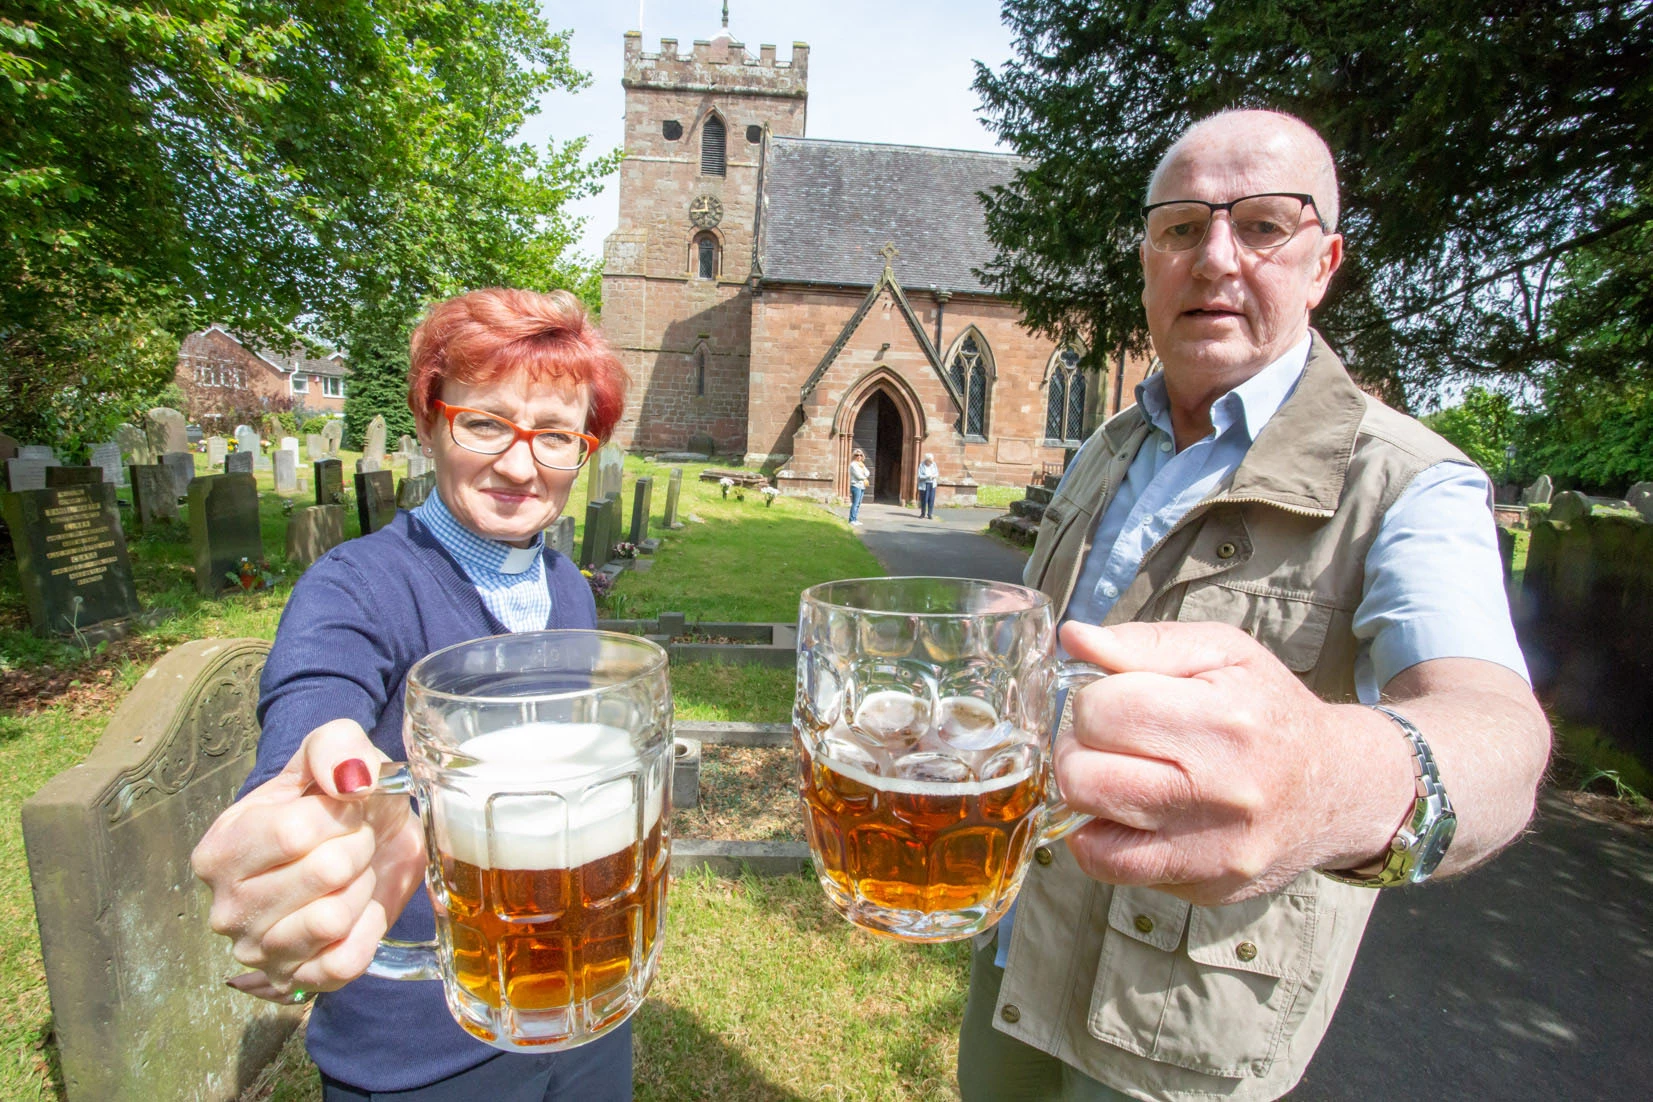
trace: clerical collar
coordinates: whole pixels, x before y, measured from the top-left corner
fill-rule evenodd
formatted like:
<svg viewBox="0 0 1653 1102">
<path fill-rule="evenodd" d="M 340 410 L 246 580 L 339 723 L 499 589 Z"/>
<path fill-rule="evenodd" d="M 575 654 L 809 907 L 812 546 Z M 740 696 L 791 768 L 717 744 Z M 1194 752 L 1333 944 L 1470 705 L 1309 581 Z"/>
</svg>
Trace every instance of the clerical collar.
<svg viewBox="0 0 1653 1102">
<path fill-rule="evenodd" d="M 528 547 L 518 548 L 501 541 L 481 537 L 455 519 L 437 492 L 432 492 L 413 513 L 431 531 L 446 550 L 465 567 L 469 574 L 477 569 L 505 575 L 518 575 L 531 571 L 544 553 L 543 533 L 536 534 Z"/>
</svg>

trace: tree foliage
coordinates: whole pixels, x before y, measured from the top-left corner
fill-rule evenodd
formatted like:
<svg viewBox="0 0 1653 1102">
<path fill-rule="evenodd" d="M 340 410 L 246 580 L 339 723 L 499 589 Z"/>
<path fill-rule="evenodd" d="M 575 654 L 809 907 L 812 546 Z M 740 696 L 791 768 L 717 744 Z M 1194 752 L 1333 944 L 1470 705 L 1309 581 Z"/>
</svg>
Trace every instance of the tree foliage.
<svg viewBox="0 0 1653 1102">
<path fill-rule="evenodd" d="M 256 336 L 285 340 L 296 328 L 346 347 L 390 316 L 405 324 L 432 298 L 487 284 L 559 285 L 580 279 L 580 262 L 568 253 L 578 228 L 564 208 L 613 167 L 613 155 L 588 161 L 583 138 L 535 148 L 514 137 L 545 91 L 581 88 L 588 79 L 570 63 L 566 37 L 545 27 L 532 0 L 0 0 L 0 336 L 73 374 L 69 350 L 92 348 L 116 376 L 121 343 L 86 343 L 140 316 L 174 337 L 210 320 Z M 0 419 L 33 435 L 48 430 L 24 407 L 0 398 Z"/>
<path fill-rule="evenodd" d="M 1620 307 L 1609 294 L 1577 297 L 1575 315 L 1557 320 L 1551 310 L 1579 274 L 1568 265 L 1588 248 L 1623 248 L 1653 220 L 1650 183 L 1653 25 L 1646 2 L 1495 0 L 1470 5 L 1439 0 L 1235 0 L 1225 4 L 1086 0 L 1006 0 L 1003 14 L 1016 35 L 1016 56 L 996 71 L 978 64 L 976 85 L 991 129 L 1032 164 L 987 199 L 987 226 L 1001 253 L 983 273 L 1043 331 L 1105 348 L 1145 346 L 1135 245 L 1147 174 L 1173 138 L 1192 121 L 1229 107 L 1272 107 L 1303 117 L 1326 137 L 1340 163 L 1347 259 L 1316 322 L 1357 372 L 1395 397 L 1451 376 L 1536 373 L 1564 362 L 1573 341 Z"/>
</svg>

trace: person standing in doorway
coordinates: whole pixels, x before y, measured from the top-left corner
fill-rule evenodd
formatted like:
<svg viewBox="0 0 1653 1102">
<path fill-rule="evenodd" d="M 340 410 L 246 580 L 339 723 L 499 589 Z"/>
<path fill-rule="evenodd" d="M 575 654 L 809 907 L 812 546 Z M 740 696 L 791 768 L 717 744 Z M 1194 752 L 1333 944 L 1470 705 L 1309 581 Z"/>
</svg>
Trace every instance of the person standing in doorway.
<svg viewBox="0 0 1653 1102">
<path fill-rule="evenodd" d="M 851 504 L 849 516 L 849 525 L 860 526 L 859 513 L 870 474 L 865 462 L 865 453 L 858 448 L 853 451 L 849 468 Z"/>
<path fill-rule="evenodd" d="M 932 453 L 925 453 L 917 473 L 920 514 L 922 518 L 934 519 L 934 509 L 939 469 Z"/>
</svg>

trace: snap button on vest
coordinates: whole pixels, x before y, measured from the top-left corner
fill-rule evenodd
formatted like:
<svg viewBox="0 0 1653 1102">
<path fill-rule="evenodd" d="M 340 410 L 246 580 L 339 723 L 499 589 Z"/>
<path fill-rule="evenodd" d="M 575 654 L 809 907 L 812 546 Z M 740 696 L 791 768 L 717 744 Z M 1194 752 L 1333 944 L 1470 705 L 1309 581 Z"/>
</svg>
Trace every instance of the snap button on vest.
<svg viewBox="0 0 1653 1102">
<path fill-rule="evenodd" d="M 1144 914 L 1140 914 L 1135 917 L 1133 924 L 1138 931 L 1144 934 L 1148 934 L 1152 932 L 1154 928 L 1154 920 L 1149 916 Z"/>
<path fill-rule="evenodd" d="M 1230 559 L 1236 555 L 1238 549 L 1236 543 L 1226 541 L 1218 545 L 1216 552 L 1218 558 L 1224 560 Z"/>
<path fill-rule="evenodd" d="M 1052 855 L 1048 847 L 1040 847 L 1035 851 L 1034 858 L 1037 863 L 1042 866 L 1046 866 L 1050 865 L 1053 859 Z"/>
<path fill-rule="evenodd" d="M 1236 948 L 1236 955 L 1241 961 L 1248 962 L 1254 960 L 1258 952 L 1257 948 L 1253 943 L 1247 942 L 1241 942 Z"/>
<path fill-rule="evenodd" d="M 1001 1010 L 1001 1017 L 1006 1021 L 1010 1023 L 1015 1023 L 1019 1021 L 1021 1015 L 1018 1007 L 1013 1004 L 1006 1004 Z"/>
</svg>

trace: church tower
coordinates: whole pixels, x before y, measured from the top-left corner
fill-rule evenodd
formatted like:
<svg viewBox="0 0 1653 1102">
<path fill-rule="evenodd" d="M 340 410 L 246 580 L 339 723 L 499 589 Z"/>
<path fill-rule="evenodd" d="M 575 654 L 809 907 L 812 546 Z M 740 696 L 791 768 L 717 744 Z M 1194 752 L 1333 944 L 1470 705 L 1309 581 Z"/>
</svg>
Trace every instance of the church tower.
<svg viewBox="0 0 1653 1102">
<path fill-rule="evenodd" d="M 625 138 L 619 177 L 619 226 L 604 242 L 602 327 L 632 374 L 633 386 L 614 439 L 624 446 L 650 450 L 695 450 L 740 455 L 746 451 L 754 245 L 765 148 L 770 135 L 801 137 L 805 130 L 808 46 L 794 42 L 789 62 L 777 60 L 775 46 L 763 45 L 754 57 L 729 33 L 726 4 L 722 30 L 710 40 L 696 40 L 687 54 L 680 53 L 676 39 L 662 39 L 659 53 L 645 53 L 640 33 L 630 31 L 624 38 Z"/>
</svg>

